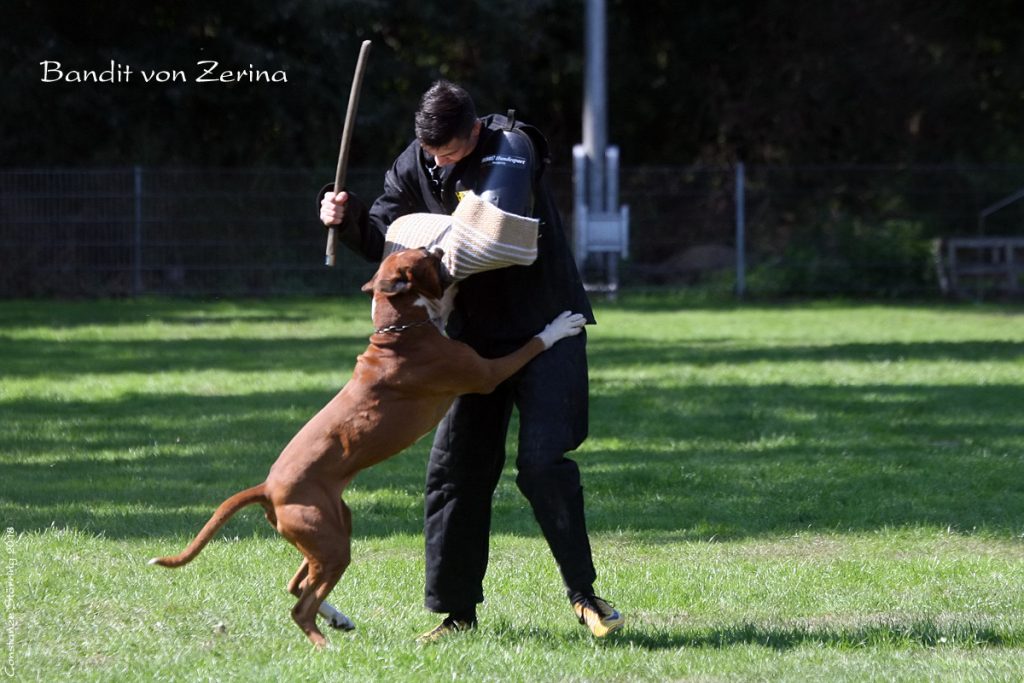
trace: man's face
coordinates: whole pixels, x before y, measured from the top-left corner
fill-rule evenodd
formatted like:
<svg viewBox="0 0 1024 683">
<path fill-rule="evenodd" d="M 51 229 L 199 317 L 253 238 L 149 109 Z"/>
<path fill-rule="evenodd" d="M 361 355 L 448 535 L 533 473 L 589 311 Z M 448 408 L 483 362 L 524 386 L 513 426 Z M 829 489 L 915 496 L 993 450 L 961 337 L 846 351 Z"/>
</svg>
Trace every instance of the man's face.
<svg viewBox="0 0 1024 683">
<path fill-rule="evenodd" d="M 442 146 L 434 147 L 424 144 L 420 145 L 426 153 L 434 157 L 436 165 L 442 167 L 454 164 L 466 157 L 474 150 L 479 138 L 480 123 L 478 121 L 468 137 L 462 138 L 455 138 Z"/>
</svg>

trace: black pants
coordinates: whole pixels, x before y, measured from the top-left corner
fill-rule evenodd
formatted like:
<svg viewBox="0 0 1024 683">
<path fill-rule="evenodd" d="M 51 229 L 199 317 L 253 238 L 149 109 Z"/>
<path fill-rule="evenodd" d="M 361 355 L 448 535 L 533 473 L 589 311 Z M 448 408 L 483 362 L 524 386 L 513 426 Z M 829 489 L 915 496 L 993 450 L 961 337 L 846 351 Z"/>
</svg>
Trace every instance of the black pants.
<svg viewBox="0 0 1024 683">
<path fill-rule="evenodd" d="M 505 461 L 505 444 L 512 408 L 518 408 L 520 425 L 517 459 L 517 485 L 528 501 L 553 554 L 567 589 L 590 592 L 595 575 L 584 515 L 583 494 L 578 466 L 564 454 L 580 445 L 587 434 L 588 387 L 585 332 L 560 341 L 488 395 L 465 395 L 458 398 L 438 428 L 428 464 L 425 504 L 426 571 L 426 607 L 439 613 L 468 609 L 483 601 L 482 585 L 487 566 L 492 497 Z"/>
</svg>

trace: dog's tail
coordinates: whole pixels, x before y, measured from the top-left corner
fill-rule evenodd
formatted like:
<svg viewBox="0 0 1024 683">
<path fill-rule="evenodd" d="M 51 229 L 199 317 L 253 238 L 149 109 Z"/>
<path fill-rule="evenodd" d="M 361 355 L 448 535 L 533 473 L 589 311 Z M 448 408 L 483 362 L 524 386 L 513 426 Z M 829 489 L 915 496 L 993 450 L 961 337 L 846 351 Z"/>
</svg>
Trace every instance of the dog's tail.
<svg viewBox="0 0 1024 683">
<path fill-rule="evenodd" d="M 148 564 L 172 568 L 178 567 L 186 564 L 193 560 L 216 533 L 236 512 L 249 505 L 256 503 L 261 503 L 269 510 L 269 500 L 266 495 L 264 483 L 235 494 L 224 501 L 217 509 L 199 533 L 182 553 L 169 557 L 159 557 L 149 560 Z"/>
</svg>

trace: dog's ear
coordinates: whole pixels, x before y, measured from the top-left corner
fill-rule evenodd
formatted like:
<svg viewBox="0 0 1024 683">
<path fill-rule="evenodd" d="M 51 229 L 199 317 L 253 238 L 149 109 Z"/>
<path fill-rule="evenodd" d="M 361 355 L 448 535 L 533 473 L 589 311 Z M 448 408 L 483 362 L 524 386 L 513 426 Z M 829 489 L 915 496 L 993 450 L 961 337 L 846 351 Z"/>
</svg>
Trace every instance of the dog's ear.
<svg viewBox="0 0 1024 683">
<path fill-rule="evenodd" d="M 389 296 L 398 294 L 404 292 L 412 287 L 410 269 L 406 267 L 399 267 L 393 277 L 381 277 L 379 270 L 372 280 L 363 286 L 363 291 L 375 292 L 379 292 Z"/>
<path fill-rule="evenodd" d="M 441 278 L 441 269 L 430 259 L 425 258 L 418 261 L 409 270 L 409 276 L 416 289 L 429 298 L 434 299 L 440 299 L 443 295 L 443 291 L 446 285 Z M 432 254 L 437 260 L 444 254 L 440 248 L 436 248 L 436 253 Z"/>
<path fill-rule="evenodd" d="M 413 278 L 413 283 L 420 292 L 431 299 L 440 299 L 443 295 L 443 286 L 439 279 L 437 271 L 431 267 L 419 267 L 414 271 Z"/>
<path fill-rule="evenodd" d="M 361 292 L 368 293 L 372 294 L 375 285 L 376 279 L 376 273 L 372 278 L 361 287 Z"/>
</svg>

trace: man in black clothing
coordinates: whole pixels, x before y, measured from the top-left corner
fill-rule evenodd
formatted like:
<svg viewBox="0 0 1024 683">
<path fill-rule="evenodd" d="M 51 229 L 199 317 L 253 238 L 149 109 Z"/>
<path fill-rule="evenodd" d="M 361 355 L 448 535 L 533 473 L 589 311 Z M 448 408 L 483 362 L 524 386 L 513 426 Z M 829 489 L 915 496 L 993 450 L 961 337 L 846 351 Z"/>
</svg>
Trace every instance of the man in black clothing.
<svg viewBox="0 0 1024 683">
<path fill-rule="evenodd" d="M 599 638 L 619 628 L 625 619 L 593 590 L 595 575 L 586 525 L 578 464 L 564 456 L 587 437 L 588 387 L 585 332 L 549 349 L 489 395 L 465 395 L 458 398 L 437 429 L 428 466 L 425 503 L 426 572 L 426 607 L 448 615 L 439 626 L 419 638 L 428 642 L 476 625 L 476 605 L 484 600 L 482 586 L 487 564 L 492 499 L 505 459 L 505 441 L 513 406 L 520 412 L 516 483 L 529 502 L 558 565 L 576 616 Z M 538 256 L 533 265 L 504 267 L 474 275 L 461 281 L 446 331 L 486 357 L 497 357 L 517 348 L 563 310 L 582 313 L 594 324 L 593 314 L 567 243 L 560 217 L 542 178 L 548 152 L 546 141 L 536 128 L 514 120 L 514 114 L 477 117 L 472 100 L 464 88 L 439 80 L 423 95 L 415 119 L 416 138 L 386 172 L 384 193 L 368 207 L 354 193 L 324 193 L 319 214 L 324 225 L 337 225 L 339 241 L 371 261 L 381 260 L 387 229 L 398 217 L 415 212 L 451 214 L 466 191 L 472 191 L 507 212 L 539 219 Z"/>
</svg>

